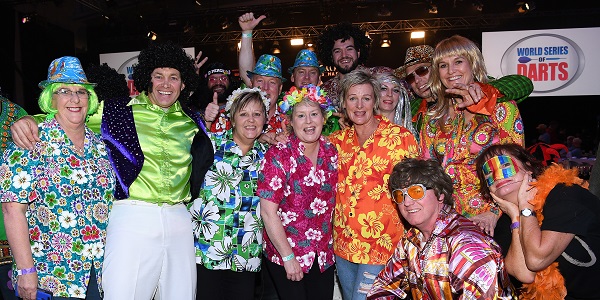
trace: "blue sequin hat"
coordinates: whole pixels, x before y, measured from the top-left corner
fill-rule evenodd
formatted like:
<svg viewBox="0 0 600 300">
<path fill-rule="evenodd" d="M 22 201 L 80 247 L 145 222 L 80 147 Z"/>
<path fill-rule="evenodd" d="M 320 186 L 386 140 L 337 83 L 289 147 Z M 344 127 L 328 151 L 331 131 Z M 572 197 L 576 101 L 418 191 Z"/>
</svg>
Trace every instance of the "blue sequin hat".
<svg viewBox="0 0 600 300">
<path fill-rule="evenodd" d="M 267 54 L 264 54 L 259 57 L 254 69 L 251 71 L 247 71 L 247 73 L 250 78 L 254 75 L 258 75 L 263 76 L 280 78 L 285 83 L 286 79 L 282 77 L 281 66 L 281 62 L 279 58 L 275 56 Z"/>
<path fill-rule="evenodd" d="M 80 62 L 78 58 L 70 56 L 65 56 L 56 59 L 52 61 L 48 69 L 48 75 L 47 80 L 42 81 L 37 85 L 43 89 L 49 85 L 55 83 L 82 84 L 95 85 L 94 83 L 90 83 L 87 79 Z"/>
<path fill-rule="evenodd" d="M 320 73 L 323 73 L 325 70 L 325 68 L 319 65 L 316 55 L 313 51 L 306 49 L 302 49 L 297 55 L 293 66 L 289 68 L 288 67 L 288 71 L 291 75 L 296 67 L 314 67 L 318 68 Z"/>
</svg>

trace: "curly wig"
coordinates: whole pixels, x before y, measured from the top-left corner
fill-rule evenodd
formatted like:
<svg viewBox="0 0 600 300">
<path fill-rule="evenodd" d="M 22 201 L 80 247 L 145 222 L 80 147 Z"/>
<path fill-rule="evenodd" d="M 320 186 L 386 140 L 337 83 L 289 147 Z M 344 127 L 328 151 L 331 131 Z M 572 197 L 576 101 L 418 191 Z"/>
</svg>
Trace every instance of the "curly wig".
<svg viewBox="0 0 600 300">
<path fill-rule="evenodd" d="M 193 60 L 182 48 L 168 41 L 169 42 L 152 44 L 147 48 L 141 51 L 138 57 L 138 61 L 133 67 L 133 72 L 132 76 L 134 81 L 135 88 L 140 92 L 147 92 L 151 90 L 151 74 L 157 68 L 172 68 L 178 70 L 180 73 L 182 81 L 185 86 L 180 95 L 179 102 L 187 101 L 191 92 L 195 90 L 198 85 L 199 77 L 195 72 Z"/>
<path fill-rule="evenodd" d="M 130 91 L 124 74 L 120 74 L 113 68 L 104 63 L 100 65 L 90 64 L 85 70 L 88 80 L 97 84 L 94 89 L 98 97 L 99 101 L 114 99 L 125 97 L 129 97 Z"/>
<path fill-rule="evenodd" d="M 341 39 L 343 42 L 353 37 L 355 48 L 360 54 L 357 61 L 359 65 L 363 64 L 367 61 L 369 54 L 371 39 L 366 36 L 366 32 L 357 26 L 347 22 L 342 22 L 336 25 L 327 27 L 320 35 L 317 42 L 318 56 L 324 65 L 333 65 L 332 49 L 334 48 L 335 41 Z"/>
</svg>

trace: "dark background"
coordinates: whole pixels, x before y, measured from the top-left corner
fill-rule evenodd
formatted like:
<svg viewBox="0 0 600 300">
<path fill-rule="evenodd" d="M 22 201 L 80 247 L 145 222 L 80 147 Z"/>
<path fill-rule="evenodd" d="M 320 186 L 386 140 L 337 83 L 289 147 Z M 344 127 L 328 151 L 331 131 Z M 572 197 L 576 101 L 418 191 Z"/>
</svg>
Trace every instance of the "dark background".
<svg viewBox="0 0 600 300">
<path fill-rule="evenodd" d="M 150 29 L 159 35 L 158 41 L 170 39 L 185 47 L 194 47 L 212 60 L 222 61 L 233 69 L 237 68 L 237 47 L 234 41 L 211 43 L 202 41 L 202 34 L 238 31 L 237 17 L 250 10 L 256 15 L 267 14 L 269 23 L 259 25 L 256 29 L 285 28 L 303 26 L 323 26 L 345 21 L 356 23 L 400 20 L 427 19 L 431 25 L 432 19 L 439 18 L 439 26 L 428 26 L 424 43 L 434 45 L 438 41 L 454 34 L 463 35 L 480 44 L 483 31 L 497 31 L 600 27 L 600 1 L 566 1 L 548 0 L 535 2 L 535 9 L 525 14 L 517 13 L 519 0 L 394 0 L 380 1 L 322 0 L 318 1 L 254 0 L 209 1 L 179 0 L 69 0 L 41 1 L 21 0 L 17 1 L 0 1 L 0 24 L 4 41 L 0 47 L 0 85 L 11 100 L 22 105 L 30 114 L 39 112 L 36 100 L 40 90 L 36 85 L 47 76 L 47 67 L 52 60 L 60 56 L 71 55 L 79 57 L 83 64 L 99 63 L 99 54 L 141 50 L 151 43 L 145 36 Z M 585 147 L 590 150 L 598 144 L 600 96 L 588 96 L 532 97 L 519 104 L 526 128 L 526 138 L 528 143 L 538 135 L 535 128 L 538 124 L 556 122 L 566 135 L 582 135 Z M 379 48 L 381 35 L 371 35 L 373 40 L 367 66 L 383 65 L 396 68 L 403 63 L 406 48 L 412 45 L 409 36 L 410 28 L 389 33 L 392 44 L 390 48 Z M 280 40 L 281 58 L 285 76 L 301 46 L 291 47 L 287 41 Z M 270 51 L 274 39 L 255 40 L 254 46 L 257 56 Z M 449 26 L 444 23 L 446 18 L 464 17 L 468 26 Z M 437 4 L 438 14 L 428 14 L 429 4 Z M 20 23 L 23 16 L 31 16 L 31 23 Z M 484 4 L 481 11 L 475 9 L 475 4 Z M 228 23 L 229 27 L 223 30 L 223 25 Z M 289 87 L 289 81 L 283 88 Z"/>
</svg>

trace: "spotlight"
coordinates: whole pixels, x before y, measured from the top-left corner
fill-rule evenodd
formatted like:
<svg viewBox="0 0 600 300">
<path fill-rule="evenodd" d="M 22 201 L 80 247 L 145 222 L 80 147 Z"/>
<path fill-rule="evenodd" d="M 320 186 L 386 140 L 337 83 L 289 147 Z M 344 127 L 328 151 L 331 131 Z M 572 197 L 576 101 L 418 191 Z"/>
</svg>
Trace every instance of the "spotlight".
<svg viewBox="0 0 600 300">
<path fill-rule="evenodd" d="M 383 48 L 387 48 L 391 46 L 391 41 L 386 33 L 382 35 L 381 46 Z"/>
<path fill-rule="evenodd" d="M 290 44 L 293 46 L 303 45 L 304 43 L 304 42 L 303 38 L 294 38 L 290 40 Z"/>
<path fill-rule="evenodd" d="M 536 7 L 534 2 L 530 1 L 526 2 L 521 2 L 517 3 L 518 7 L 518 12 L 522 14 L 526 13 L 535 9 Z"/>
<path fill-rule="evenodd" d="M 437 14 L 438 12 L 438 10 L 437 5 L 436 5 L 432 3 L 428 8 L 428 12 L 431 14 Z"/>
<path fill-rule="evenodd" d="M 414 31 L 412 32 L 411 33 L 410 38 L 413 39 L 417 39 L 424 38 L 425 36 L 425 32 L 423 31 Z"/>
<path fill-rule="evenodd" d="M 21 21 L 23 24 L 28 23 L 31 21 L 31 17 L 29 16 L 24 16 L 21 20 Z"/>
<path fill-rule="evenodd" d="M 147 36 L 150 40 L 154 40 L 153 41 L 157 39 L 157 34 L 153 31 L 149 31 L 147 35 Z"/>
<path fill-rule="evenodd" d="M 476 2 L 473 2 L 473 6 L 476 10 L 481 12 L 482 11 L 484 6 L 482 2 L 478 1 L 474 1 Z"/>
<path fill-rule="evenodd" d="M 272 52 L 273 54 L 277 54 L 281 53 L 281 50 L 279 48 L 279 43 L 278 41 L 274 41 L 273 44 Z"/>
</svg>

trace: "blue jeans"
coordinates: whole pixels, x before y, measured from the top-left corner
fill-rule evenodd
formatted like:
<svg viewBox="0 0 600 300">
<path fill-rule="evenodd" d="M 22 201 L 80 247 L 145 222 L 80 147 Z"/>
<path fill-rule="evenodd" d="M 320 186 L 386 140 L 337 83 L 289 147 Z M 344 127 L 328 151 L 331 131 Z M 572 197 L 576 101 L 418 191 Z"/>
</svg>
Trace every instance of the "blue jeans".
<svg viewBox="0 0 600 300">
<path fill-rule="evenodd" d="M 366 296 L 379 272 L 386 266 L 384 265 L 379 265 L 359 264 L 348 261 L 336 255 L 336 267 L 342 294 L 344 300 L 362 300 L 366 299 Z"/>
</svg>

